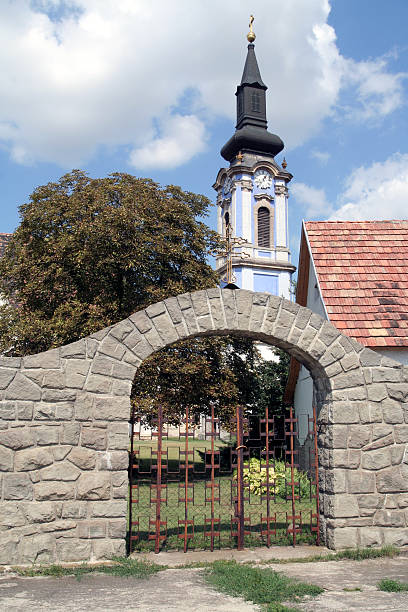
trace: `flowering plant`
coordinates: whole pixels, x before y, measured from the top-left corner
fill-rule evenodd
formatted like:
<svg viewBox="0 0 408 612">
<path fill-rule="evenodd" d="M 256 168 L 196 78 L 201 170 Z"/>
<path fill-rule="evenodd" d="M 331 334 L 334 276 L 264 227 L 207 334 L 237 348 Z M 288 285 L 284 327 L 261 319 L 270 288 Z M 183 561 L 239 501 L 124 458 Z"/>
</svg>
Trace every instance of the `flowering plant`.
<svg viewBox="0 0 408 612">
<path fill-rule="evenodd" d="M 259 459 L 253 457 L 249 461 L 243 471 L 243 479 L 245 484 L 249 484 L 250 492 L 256 495 L 261 495 L 266 494 L 268 476 L 266 467 L 261 467 L 261 463 Z M 282 461 L 277 460 L 269 468 L 269 476 L 270 492 L 282 498 L 286 498 L 289 493 L 289 489 L 291 481 L 291 468 Z M 299 483 L 295 488 L 295 493 L 302 498 L 309 497 L 310 493 L 315 491 L 311 487 L 311 482 L 306 472 L 293 468 L 293 474 L 294 482 Z M 236 469 L 233 476 L 236 478 Z"/>
</svg>

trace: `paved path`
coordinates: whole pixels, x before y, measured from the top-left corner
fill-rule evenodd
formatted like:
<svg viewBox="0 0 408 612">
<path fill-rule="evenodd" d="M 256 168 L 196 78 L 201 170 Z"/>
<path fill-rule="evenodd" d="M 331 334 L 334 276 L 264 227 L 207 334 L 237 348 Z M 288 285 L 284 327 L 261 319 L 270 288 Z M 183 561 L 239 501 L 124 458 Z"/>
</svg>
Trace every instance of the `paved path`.
<svg viewBox="0 0 408 612">
<path fill-rule="evenodd" d="M 215 591 L 204 582 L 201 569 L 182 569 L 172 568 L 159 573 L 147 579 L 122 578 L 97 574 L 83 577 L 79 582 L 73 577 L 55 578 L 23 578 L 10 573 L 0 574 L 0 612 L 112 612 L 161 612 L 165 611 L 190 612 L 258 612 L 260 608 L 240 599 L 226 596 Z M 377 591 L 376 586 L 380 579 L 385 577 L 408 582 L 408 558 L 403 556 L 392 559 L 387 558 L 355 562 L 351 561 L 294 563 L 262 565 L 297 579 L 322 586 L 326 590 L 319 596 L 295 605 L 298 609 L 306 612 L 379 611 L 389 612 L 408 611 L 408 593 L 389 593 Z M 276 550 L 259 550 L 239 552 L 237 560 L 255 562 L 278 556 Z M 177 558 L 176 553 L 167 553 L 172 555 L 172 565 L 194 561 L 189 555 Z M 280 558 L 294 557 L 293 549 L 280 548 Z M 237 557 L 237 552 L 226 551 L 224 555 L 215 555 L 226 558 Z M 160 554 L 154 558 L 161 563 L 170 562 Z M 304 556 L 306 550 L 299 547 L 296 556 Z"/>
<path fill-rule="evenodd" d="M 0 577 L 0 612 L 114 612 L 161 612 L 166 611 L 189 612 L 253 612 L 260 609 L 240 599 L 225 596 L 213 590 L 204 583 L 199 570 L 182 570 L 173 569 L 164 571 L 145 580 L 99 575 L 85 576 L 78 582 L 74 577 L 52 578 L 40 578 Z"/>
<path fill-rule="evenodd" d="M 285 575 L 318 585 L 326 590 L 318 597 L 309 599 L 305 604 L 297 604 L 298 609 L 310 612 L 337 612 L 353 610 L 358 610 L 362 612 L 377 611 L 385 611 L 389 612 L 398 611 L 408 612 L 408 593 L 390 593 L 377 590 L 377 584 L 383 577 L 408 582 L 408 559 L 404 557 L 377 559 L 355 562 L 349 561 L 302 563 L 296 563 L 281 565 L 268 565 L 274 570 L 283 572 Z M 343 589 L 361 589 L 361 591 L 347 591 Z"/>
</svg>

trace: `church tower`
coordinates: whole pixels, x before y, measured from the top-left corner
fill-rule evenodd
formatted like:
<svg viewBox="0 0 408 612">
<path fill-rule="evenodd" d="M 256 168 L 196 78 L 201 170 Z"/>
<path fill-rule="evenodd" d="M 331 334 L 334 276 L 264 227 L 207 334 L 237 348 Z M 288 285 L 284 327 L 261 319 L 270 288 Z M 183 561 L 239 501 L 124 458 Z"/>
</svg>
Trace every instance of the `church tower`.
<svg viewBox="0 0 408 612">
<path fill-rule="evenodd" d="M 218 232 L 225 237 L 242 238 L 246 242 L 233 248 L 232 263 L 233 282 L 240 288 L 271 293 L 290 299 L 291 277 L 296 268 L 290 262 L 288 230 L 288 184 L 292 176 L 286 169 L 286 161 L 280 167 L 273 157 L 283 150 L 284 144 L 278 136 L 267 131 L 266 106 L 266 86 L 262 81 L 254 49 L 255 34 L 252 29 L 253 18 L 251 15 L 248 50 L 241 82 L 237 89 L 237 116 L 236 131 L 221 150 L 222 157 L 229 163 L 229 167 L 221 169 L 213 186 L 217 193 L 217 208 Z M 221 278 L 225 276 L 228 263 L 226 257 L 218 256 L 216 266 Z"/>
</svg>

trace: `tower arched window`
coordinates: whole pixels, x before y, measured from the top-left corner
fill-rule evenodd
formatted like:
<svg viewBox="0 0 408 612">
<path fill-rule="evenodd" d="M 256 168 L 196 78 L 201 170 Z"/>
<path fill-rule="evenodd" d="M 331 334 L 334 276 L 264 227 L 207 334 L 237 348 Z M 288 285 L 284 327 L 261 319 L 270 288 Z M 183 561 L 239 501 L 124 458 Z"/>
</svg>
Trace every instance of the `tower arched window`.
<svg viewBox="0 0 408 612">
<path fill-rule="evenodd" d="M 257 212 L 257 226 L 258 238 L 257 242 L 259 247 L 270 248 L 270 212 L 268 208 L 262 205 Z"/>
<path fill-rule="evenodd" d="M 230 216 L 229 212 L 225 212 L 224 216 L 225 230 L 225 234 L 226 232 L 227 226 L 229 225 L 230 221 Z"/>
</svg>

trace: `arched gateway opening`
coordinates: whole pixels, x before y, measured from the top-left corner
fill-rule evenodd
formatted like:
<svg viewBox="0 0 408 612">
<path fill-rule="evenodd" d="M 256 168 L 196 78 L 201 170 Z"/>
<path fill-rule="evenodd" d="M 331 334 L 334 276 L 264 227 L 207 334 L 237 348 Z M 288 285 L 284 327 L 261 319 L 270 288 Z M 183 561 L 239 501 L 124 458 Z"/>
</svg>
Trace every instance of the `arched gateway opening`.
<svg viewBox="0 0 408 612">
<path fill-rule="evenodd" d="M 128 467 L 130 391 L 136 370 L 152 353 L 181 340 L 194 337 L 229 334 L 241 335 L 282 348 L 308 368 L 314 380 L 318 426 L 320 512 L 321 541 L 330 548 L 387 544 L 408 544 L 405 510 L 407 497 L 407 465 L 403 462 L 408 438 L 406 404 L 408 395 L 407 370 L 400 364 L 376 354 L 341 334 L 329 323 L 307 309 L 272 295 L 239 290 L 210 289 L 168 299 L 135 314 L 120 323 L 70 345 L 21 359 L 1 358 L 0 379 L 2 388 L 0 446 L 0 466 L 3 481 L 0 507 L 2 536 L 0 563 L 24 563 L 34 561 L 73 561 L 108 558 L 125 552 Z"/>
</svg>

